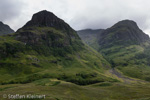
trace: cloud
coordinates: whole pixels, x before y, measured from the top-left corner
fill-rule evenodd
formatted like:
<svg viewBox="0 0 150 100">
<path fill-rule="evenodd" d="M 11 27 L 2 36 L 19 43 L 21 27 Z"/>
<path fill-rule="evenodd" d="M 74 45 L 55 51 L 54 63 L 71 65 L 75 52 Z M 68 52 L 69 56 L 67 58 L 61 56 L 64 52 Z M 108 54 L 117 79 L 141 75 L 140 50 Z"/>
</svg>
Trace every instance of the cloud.
<svg viewBox="0 0 150 100">
<path fill-rule="evenodd" d="M 150 18 L 150 13 L 149 15 L 148 10 L 150 10 L 150 6 L 147 5 L 150 4 L 150 2 L 149 2 L 145 0 L 126 0 L 122 1 L 118 0 L 96 0 L 93 2 L 90 0 L 85 0 L 88 1 L 87 4 L 81 6 L 85 6 L 86 10 L 82 10 L 78 12 L 75 17 L 74 17 L 70 23 L 73 24 L 71 25 L 77 29 L 88 28 L 107 28 L 111 26 L 117 22 L 121 20 L 128 19 L 130 19 L 136 21 L 139 26 L 144 30 L 150 27 L 147 26 L 150 24 L 149 22 Z"/>
<path fill-rule="evenodd" d="M 12 19 L 20 14 L 20 8 L 19 3 L 21 3 L 17 0 L 2 0 L 0 4 L 0 19 L 3 21 L 10 19 Z M 19 4 L 16 4 L 17 3 Z"/>
<path fill-rule="evenodd" d="M 0 5 L 0 21 L 2 21 L 8 24 L 9 24 L 18 17 L 20 16 L 21 12 L 22 8 L 21 10 L 22 6 L 22 3 L 18 0 L 1 0 Z M 11 23 L 14 24 L 16 23 Z"/>
<path fill-rule="evenodd" d="M 0 2 L 0 20 L 4 21 L 6 22 L 16 30 L 21 27 L 28 21 L 30 20 L 33 14 L 41 10 L 48 10 L 52 12 L 57 16 L 64 20 L 75 29 L 78 30 L 88 28 L 98 29 L 99 28 L 105 29 L 112 26 L 114 24 L 121 20 L 128 19 L 136 21 L 139 27 L 143 30 L 150 35 L 150 14 L 149 12 L 150 8 L 149 3 L 150 5 L 150 1 L 146 0 L 5 0 Z"/>
</svg>

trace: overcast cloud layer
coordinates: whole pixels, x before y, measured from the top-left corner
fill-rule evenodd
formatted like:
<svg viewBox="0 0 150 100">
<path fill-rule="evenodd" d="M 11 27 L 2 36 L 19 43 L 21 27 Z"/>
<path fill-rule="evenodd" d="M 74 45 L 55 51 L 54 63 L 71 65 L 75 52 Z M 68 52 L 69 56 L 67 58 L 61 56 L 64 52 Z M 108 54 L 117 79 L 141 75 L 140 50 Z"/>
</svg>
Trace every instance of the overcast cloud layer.
<svg viewBox="0 0 150 100">
<path fill-rule="evenodd" d="M 30 20 L 33 14 L 42 10 L 47 10 L 52 12 L 57 16 L 64 20 L 76 30 L 84 29 L 88 28 L 97 29 L 105 29 L 112 26 L 114 24 L 121 20 L 127 19 L 134 20 L 142 30 L 146 33 L 150 35 L 150 12 L 149 14 L 150 8 L 150 1 L 148 0 L 1 0 L 0 5 L 0 21 L 2 21 L 7 24 L 15 30 L 23 26 L 26 22 Z"/>
</svg>

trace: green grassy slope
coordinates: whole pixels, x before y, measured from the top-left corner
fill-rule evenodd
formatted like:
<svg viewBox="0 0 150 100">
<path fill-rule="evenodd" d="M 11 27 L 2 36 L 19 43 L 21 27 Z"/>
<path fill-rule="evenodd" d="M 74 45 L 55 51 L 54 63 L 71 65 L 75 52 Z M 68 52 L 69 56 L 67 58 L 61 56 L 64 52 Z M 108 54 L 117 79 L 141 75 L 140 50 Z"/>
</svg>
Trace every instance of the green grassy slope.
<svg viewBox="0 0 150 100">
<path fill-rule="evenodd" d="M 109 60 L 108 61 L 112 64 L 112 66 L 117 68 L 126 75 L 132 77 L 142 79 L 149 81 L 150 75 L 150 70 L 148 57 L 144 56 L 145 55 L 149 56 L 148 52 L 147 54 L 146 51 L 150 52 L 145 48 L 150 48 L 148 47 L 137 45 L 131 45 L 129 46 L 124 47 L 122 46 L 114 46 L 110 48 L 106 49 L 102 49 L 100 52 L 104 54 L 105 58 Z"/>
<path fill-rule="evenodd" d="M 53 28 L 33 28 L 30 32 L 35 35 L 32 36 L 34 41 L 34 37 L 39 38 L 39 42 L 35 42 L 37 44 L 33 44 L 34 42 L 26 40 L 23 40 L 24 36 L 22 36 L 22 41 L 15 40 L 19 33 L 20 34 L 19 32 L 11 35 L 3 36 L 0 37 L 0 53 L 1 51 L 0 58 L 1 56 L 0 65 L 0 82 L 1 84 L 20 83 L 27 83 L 31 82 L 35 80 L 41 79 L 46 77 L 51 78 L 55 78 L 71 82 L 82 85 L 92 84 L 94 83 L 106 81 L 117 81 L 113 79 L 108 77 L 107 77 L 103 74 L 106 69 L 110 68 L 110 64 L 99 54 L 95 51 L 87 46 L 83 45 L 80 39 L 72 39 L 72 44 L 71 44 L 67 46 L 63 46 L 59 47 L 60 44 L 64 45 L 66 39 L 63 39 L 66 37 L 67 38 L 62 32 L 58 30 L 54 30 Z M 47 40 L 50 40 L 52 46 L 48 47 L 48 46 L 47 42 L 38 37 L 40 37 L 44 36 L 43 35 L 47 34 Z M 51 40 L 53 38 L 51 37 L 56 37 L 57 35 L 57 41 L 55 40 Z M 21 33 L 24 30 L 20 30 Z M 51 32 L 50 34 L 45 32 Z M 65 37 L 64 38 L 59 38 L 61 37 Z"/>
</svg>

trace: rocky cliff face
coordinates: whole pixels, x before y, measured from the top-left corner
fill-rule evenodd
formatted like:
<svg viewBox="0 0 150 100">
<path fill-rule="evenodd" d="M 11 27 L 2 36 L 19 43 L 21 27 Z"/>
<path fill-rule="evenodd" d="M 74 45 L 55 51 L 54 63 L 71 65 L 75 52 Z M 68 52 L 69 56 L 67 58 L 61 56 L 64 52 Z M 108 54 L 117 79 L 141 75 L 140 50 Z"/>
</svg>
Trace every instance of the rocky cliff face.
<svg viewBox="0 0 150 100">
<path fill-rule="evenodd" d="M 125 20 L 121 21 L 116 24 L 110 28 L 106 29 L 101 35 L 99 40 L 99 44 L 101 45 L 118 44 L 122 44 L 120 45 L 127 44 L 139 44 L 143 42 L 149 41 L 149 36 L 147 35 L 141 30 L 139 28 L 135 22 L 130 20 Z"/>
<path fill-rule="evenodd" d="M 9 34 L 10 33 L 14 33 L 14 29 L 13 31 L 8 25 L 6 25 L 1 22 L 0 23 L 0 35 Z"/>
</svg>

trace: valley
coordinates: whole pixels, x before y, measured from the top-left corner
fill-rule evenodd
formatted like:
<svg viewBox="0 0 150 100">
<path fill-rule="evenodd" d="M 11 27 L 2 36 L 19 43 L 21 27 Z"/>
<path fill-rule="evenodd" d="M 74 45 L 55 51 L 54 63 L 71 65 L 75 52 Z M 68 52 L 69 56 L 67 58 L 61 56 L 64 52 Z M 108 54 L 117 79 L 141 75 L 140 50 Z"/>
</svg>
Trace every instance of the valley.
<svg viewBox="0 0 150 100">
<path fill-rule="evenodd" d="M 117 23 L 111 27 L 107 29 L 99 29 L 95 30 L 89 29 L 77 31 L 77 32 L 72 28 L 64 21 L 52 13 L 46 10 L 44 10 L 34 14 L 31 19 L 23 27 L 12 33 L 2 34 L 0 37 L 0 100 L 150 100 L 150 65 L 149 61 L 150 55 L 150 41 L 149 36 L 144 33 L 137 25 L 134 21 L 128 20 L 124 20 Z M 45 98 L 24 98 L 9 98 L 9 95 L 17 95 L 15 94 L 24 95 L 45 95 Z"/>
</svg>

